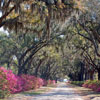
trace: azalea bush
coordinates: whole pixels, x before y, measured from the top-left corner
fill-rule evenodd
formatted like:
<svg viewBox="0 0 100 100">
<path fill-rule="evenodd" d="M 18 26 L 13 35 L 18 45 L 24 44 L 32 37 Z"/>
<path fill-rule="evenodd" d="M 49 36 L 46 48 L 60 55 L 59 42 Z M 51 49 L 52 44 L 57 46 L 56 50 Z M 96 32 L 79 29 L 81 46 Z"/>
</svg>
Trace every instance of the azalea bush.
<svg viewBox="0 0 100 100">
<path fill-rule="evenodd" d="M 44 81 L 45 82 L 43 79 L 39 78 L 37 78 L 37 80 L 38 84 L 37 82 L 38 88 L 39 88 L 44 85 Z"/>
<path fill-rule="evenodd" d="M 47 81 L 43 79 L 43 86 L 47 86 L 48 84 L 48 82 Z"/>
<path fill-rule="evenodd" d="M 100 81 L 98 80 L 94 80 L 90 81 L 92 80 L 88 80 L 85 82 L 84 83 L 82 86 L 86 88 L 89 88 L 95 91 L 100 92 Z"/>
<path fill-rule="evenodd" d="M 51 85 L 55 85 L 56 84 L 55 80 L 49 80 L 47 81 L 48 83 L 46 84 Z"/>
<path fill-rule="evenodd" d="M 3 67 L 0 67 L 0 98 L 4 98 L 4 97 L 9 95 L 11 92 L 11 94 L 18 93 L 24 91 L 26 91 L 39 88 L 42 86 L 48 86 L 46 85 L 51 84 L 55 85 L 55 81 L 53 80 L 51 80 L 47 81 L 41 78 L 38 78 L 32 75 L 25 75 L 25 74 L 18 76 L 13 73 L 12 70 L 7 70 Z"/>
<path fill-rule="evenodd" d="M 100 92 L 100 81 L 98 80 L 89 80 L 85 81 L 70 81 L 71 84 L 74 84 L 79 86 L 83 86 L 83 87 L 92 89 L 93 91 Z"/>
</svg>

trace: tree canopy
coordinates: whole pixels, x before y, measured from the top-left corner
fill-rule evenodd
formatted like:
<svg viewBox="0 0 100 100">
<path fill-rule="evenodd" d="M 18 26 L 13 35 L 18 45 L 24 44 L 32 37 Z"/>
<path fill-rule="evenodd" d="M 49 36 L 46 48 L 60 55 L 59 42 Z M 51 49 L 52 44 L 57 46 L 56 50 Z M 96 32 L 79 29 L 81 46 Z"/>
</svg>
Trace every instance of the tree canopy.
<svg viewBox="0 0 100 100">
<path fill-rule="evenodd" d="M 9 34 L 0 33 L 0 65 L 4 66 L 11 69 L 14 69 L 14 72 L 19 75 L 24 73 L 27 74 L 33 74 L 36 76 L 41 77 L 47 80 L 50 79 L 55 79 L 59 77 L 69 76 L 72 80 L 80 80 L 93 79 L 93 75 L 94 73 L 98 73 L 98 79 L 100 79 L 100 55 L 99 51 L 100 47 L 100 36 L 99 31 L 100 27 L 100 15 L 99 11 L 100 5 L 100 1 L 98 0 L 95 1 L 91 0 L 85 0 L 87 1 L 79 0 L 1 0 L 0 3 L 0 11 L 2 15 L 1 14 L 0 21 L 0 27 L 2 27 L 6 30 L 7 30 Z"/>
</svg>

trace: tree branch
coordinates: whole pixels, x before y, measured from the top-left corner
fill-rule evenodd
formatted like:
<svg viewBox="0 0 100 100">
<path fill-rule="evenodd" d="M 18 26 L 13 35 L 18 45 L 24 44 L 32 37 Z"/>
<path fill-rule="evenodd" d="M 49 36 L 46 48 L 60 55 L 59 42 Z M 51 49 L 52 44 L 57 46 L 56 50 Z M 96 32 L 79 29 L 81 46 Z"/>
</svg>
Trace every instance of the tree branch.
<svg viewBox="0 0 100 100">
<path fill-rule="evenodd" d="M 17 6 L 13 6 L 10 10 L 10 11 L 6 13 L 1 17 L 0 18 L 0 24 L 2 23 L 3 19 L 5 19 L 16 7 Z M 1 27 L 2 26 L 0 26 L 0 27 Z"/>
</svg>

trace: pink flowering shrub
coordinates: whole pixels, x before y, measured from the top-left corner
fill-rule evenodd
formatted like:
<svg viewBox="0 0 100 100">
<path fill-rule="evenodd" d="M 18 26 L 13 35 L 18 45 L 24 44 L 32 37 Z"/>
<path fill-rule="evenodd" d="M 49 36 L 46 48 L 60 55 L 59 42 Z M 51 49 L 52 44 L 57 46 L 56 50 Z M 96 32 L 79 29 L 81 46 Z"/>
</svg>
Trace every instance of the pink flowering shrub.
<svg viewBox="0 0 100 100">
<path fill-rule="evenodd" d="M 52 84 L 52 81 L 50 80 L 48 80 L 48 85 Z"/>
<path fill-rule="evenodd" d="M 13 92 L 16 93 L 23 91 L 23 87 L 25 83 L 25 80 L 20 76 L 15 75 L 16 79 L 17 79 L 15 89 L 17 90 L 15 91 Z"/>
<path fill-rule="evenodd" d="M 44 85 L 44 83 L 43 79 L 39 78 L 37 78 L 38 82 L 38 88 L 39 88 Z"/>
<path fill-rule="evenodd" d="M 99 92 L 100 92 L 100 87 L 98 87 L 96 91 Z"/>
<path fill-rule="evenodd" d="M 56 81 L 54 80 L 52 80 L 52 84 L 55 85 L 56 83 Z"/>
<path fill-rule="evenodd" d="M 92 80 L 89 80 L 87 81 L 82 85 L 83 87 L 92 89 L 92 90 L 100 92 L 100 81 L 96 80 L 90 81 Z"/>
<path fill-rule="evenodd" d="M 70 81 L 70 84 L 72 84 L 85 87 L 85 88 L 89 88 L 93 90 L 94 91 L 100 92 L 100 80 L 88 80 L 86 81 Z"/>
<path fill-rule="evenodd" d="M 46 84 L 51 85 L 55 85 L 56 84 L 55 80 L 48 80 L 48 83 Z"/>
<path fill-rule="evenodd" d="M 34 89 L 38 88 L 38 80 L 35 76 L 27 75 L 21 75 L 21 76 L 24 80 L 25 82 L 23 88 L 24 91 L 32 89 Z"/>
<path fill-rule="evenodd" d="M 7 70 L 3 67 L 0 67 L 0 98 L 2 98 L 6 96 L 11 93 L 13 94 L 14 93 L 23 92 L 21 91 L 26 91 L 39 88 L 42 86 L 47 86 L 47 84 L 51 84 L 55 85 L 55 81 L 54 80 L 50 80 L 47 82 L 46 80 L 39 78 L 36 77 L 31 75 L 25 75 L 25 74 L 18 76 L 14 74 L 13 74 L 12 70 Z"/>
<path fill-rule="evenodd" d="M 43 86 L 47 86 L 48 84 L 48 82 L 47 81 L 43 79 Z"/>
<path fill-rule="evenodd" d="M 88 84 L 84 83 L 82 86 L 86 88 L 88 88 Z"/>
<path fill-rule="evenodd" d="M 8 80 L 9 89 L 10 93 L 15 93 L 16 92 L 16 88 L 15 88 L 17 84 L 17 79 L 15 75 L 13 74 L 11 70 L 8 70 L 6 76 L 7 82 Z"/>
</svg>

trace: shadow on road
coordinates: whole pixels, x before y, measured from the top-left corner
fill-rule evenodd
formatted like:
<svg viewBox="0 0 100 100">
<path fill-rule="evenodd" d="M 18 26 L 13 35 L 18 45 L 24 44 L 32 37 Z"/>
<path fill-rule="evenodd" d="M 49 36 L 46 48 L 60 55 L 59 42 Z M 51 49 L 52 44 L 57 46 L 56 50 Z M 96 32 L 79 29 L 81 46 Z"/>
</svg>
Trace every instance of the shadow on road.
<svg viewBox="0 0 100 100">
<path fill-rule="evenodd" d="M 98 92 L 93 91 L 90 89 L 86 88 L 73 85 L 70 85 L 69 83 L 69 88 L 71 88 L 76 89 L 76 93 L 77 93 L 81 96 L 89 98 L 87 99 L 89 100 L 100 100 L 100 93 Z"/>
</svg>

